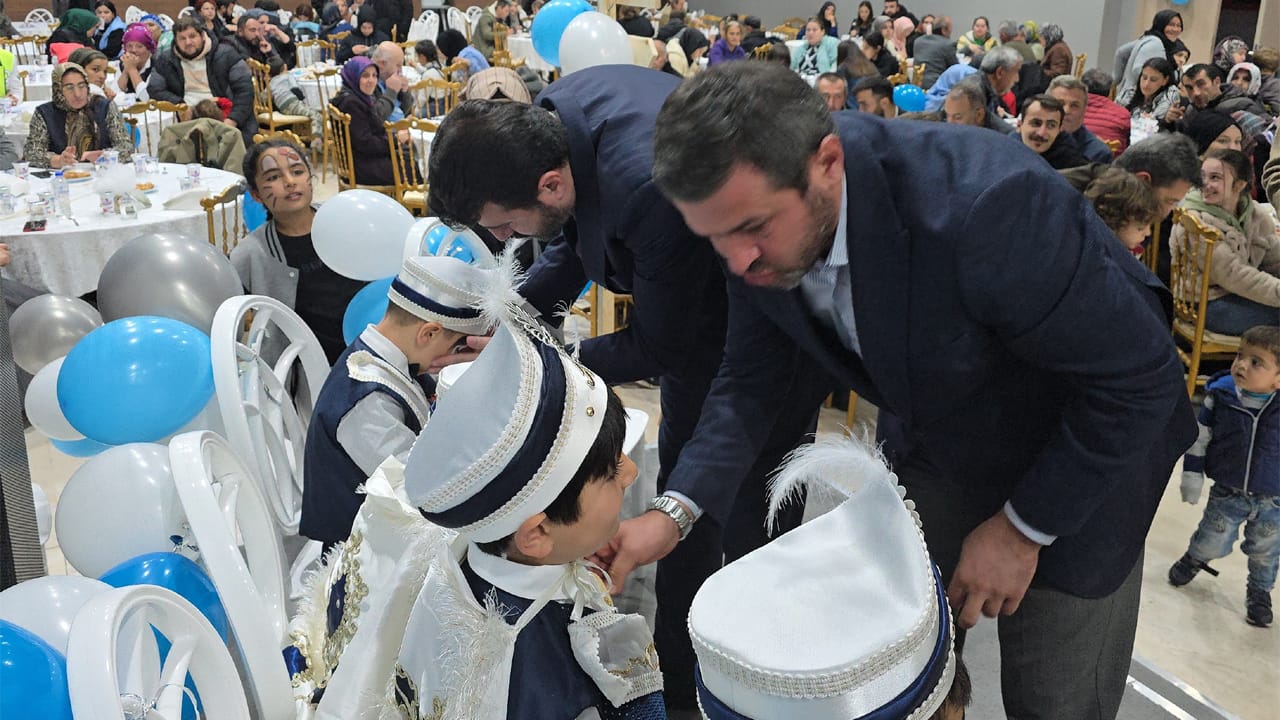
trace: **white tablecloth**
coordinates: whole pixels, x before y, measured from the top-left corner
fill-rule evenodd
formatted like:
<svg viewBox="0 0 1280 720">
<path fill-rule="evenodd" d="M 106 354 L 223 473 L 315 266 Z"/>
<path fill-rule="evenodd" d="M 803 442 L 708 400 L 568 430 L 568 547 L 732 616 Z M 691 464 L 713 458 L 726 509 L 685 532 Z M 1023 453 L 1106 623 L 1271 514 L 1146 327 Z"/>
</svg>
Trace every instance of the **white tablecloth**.
<svg viewBox="0 0 1280 720">
<path fill-rule="evenodd" d="M 319 86 L 322 81 L 325 85 L 325 98 L 330 100 L 341 90 L 341 79 L 339 75 L 317 77 L 313 71 L 328 69 L 324 64 L 307 68 L 301 68 L 291 71 L 306 96 L 306 102 L 310 107 L 322 109 L 323 103 Z M 417 70 L 409 65 L 402 68 L 401 73 L 410 84 L 417 82 L 419 78 Z"/>
<path fill-rule="evenodd" d="M 179 195 L 179 177 L 185 175 L 185 167 L 174 164 L 164 164 L 165 173 L 145 177 L 157 187 L 148 197 L 153 207 L 139 210 L 136 218 L 131 220 L 121 215 L 101 215 L 94 180 L 71 184 L 73 215 L 78 225 L 64 217 L 48 217 L 45 232 L 22 232 L 27 218 L 26 196 L 16 196 L 17 213 L 0 218 L 0 241 L 9 244 L 12 257 L 11 264 L 1 272 L 6 277 L 49 292 L 77 296 L 96 290 L 100 273 L 110 256 L 128 241 L 142 233 L 160 231 L 185 234 L 194 238 L 206 238 L 208 234 L 204 212 L 198 205 L 198 191 L 184 197 L 183 209 L 164 210 L 164 202 Z M 203 194 L 216 193 L 243 179 L 239 175 L 211 168 L 201 168 Z M 33 193 L 48 188 L 48 181 L 32 177 L 29 185 Z M 16 181 L 12 175 L 0 172 L 0 185 L 10 185 Z"/>
<path fill-rule="evenodd" d="M 52 97 L 51 89 L 52 83 L 51 77 L 53 66 L 47 65 L 16 65 L 14 69 L 15 79 L 20 71 L 29 72 L 25 82 L 26 88 L 26 100 L 35 101 L 49 101 Z M 22 84 L 19 79 L 14 89 L 15 94 L 20 93 Z"/>
<path fill-rule="evenodd" d="M 513 60 L 524 59 L 526 67 L 541 72 L 552 72 L 556 70 L 555 66 L 547 62 L 534 50 L 531 37 L 527 35 L 512 35 L 507 38 L 508 50 Z"/>
<path fill-rule="evenodd" d="M 25 36 L 47 36 L 51 35 L 51 30 L 47 23 L 39 22 L 27 22 L 13 22 L 13 25 L 20 35 Z"/>
</svg>

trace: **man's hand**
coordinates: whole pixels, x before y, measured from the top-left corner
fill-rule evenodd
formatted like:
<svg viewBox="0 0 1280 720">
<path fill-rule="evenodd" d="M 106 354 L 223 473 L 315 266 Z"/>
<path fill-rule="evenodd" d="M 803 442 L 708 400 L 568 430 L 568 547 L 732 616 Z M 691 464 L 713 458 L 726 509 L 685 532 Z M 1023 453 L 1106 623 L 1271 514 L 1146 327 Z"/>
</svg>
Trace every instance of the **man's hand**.
<svg viewBox="0 0 1280 720">
<path fill-rule="evenodd" d="M 947 591 L 948 598 L 961 628 L 972 628 L 981 616 L 994 617 L 1001 614 L 1008 615 L 1016 611 L 1034 575 L 1041 546 L 1029 539 L 1016 529 L 1002 510 L 973 530 L 963 542 L 959 561 Z"/>
<path fill-rule="evenodd" d="M 227 125 L 233 128 L 237 128 L 238 130 L 238 125 L 235 121 L 230 118 L 223 119 L 223 124 Z"/>
<path fill-rule="evenodd" d="M 362 44 L 352 45 L 352 50 L 354 55 L 363 55 L 369 50 L 369 46 Z"/>
<path fill-rule="evenodd" d="M 1173 124 L 1181 121 L 1185 115 L 1185 109 L 1179 104 L 1175 104 L 1170 107 L 1165 116 L 1164 121 L 1169 124 Z"/>
<path fill-rule="evenodd" d="M 623 522 L 618 532 L 608 545 L 600 549 L 589 559 L 609 572 L 613 584 L 609 591 L 615 594 L 622 592 L 627 577 L 636 567 L 656 562 L 671 552 L 679 542 L 679 529 L 674 519 L 664 513 L 654 510 Z"/>
<path fill-rule="evenodd" d="M 9 265 L 11 260 L 11 254 L 8 245 L 4 243 L 0 243 L 0 267 L 5 267 Z"/>
<path fill-rule="evenodd" d="M 403 91 L 408 85 L 406 78 L 397 72 L 386 79 L 385 83 L 388 89 L 397 93 Z"/>
<path fill-rule="evenodd" d="M 439 372 L 443 367 L 464 362 L 474 361 L 492 338 L 488 336 L 468 336 L 464 347 L 460 347 L 451 354 L 438 357 L 432 364 L 428 366 L 427 371 L 434 374 Z"/>
</svg>

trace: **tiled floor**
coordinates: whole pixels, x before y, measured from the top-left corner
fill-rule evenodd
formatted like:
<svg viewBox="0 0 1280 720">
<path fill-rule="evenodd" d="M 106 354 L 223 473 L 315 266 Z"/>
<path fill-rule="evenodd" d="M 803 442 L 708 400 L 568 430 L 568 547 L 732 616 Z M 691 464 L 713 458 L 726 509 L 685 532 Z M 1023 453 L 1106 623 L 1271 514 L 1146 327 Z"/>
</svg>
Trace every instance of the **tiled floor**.
<svg viewBox="0 0 1280 720">
<path fill-rule="evenodd" d="M 1190 506 L 1180 502 L 1175 473 L 1152 528 L 1147 545 L 1143 591 L 1135 655 L 1227 711 L 1246 720 L 1269 720 L 1278 716 L 1280 705 L 1280 625 L 1263 630 L 1245 624 L 1243 607 L 1245 559 L 1237 553 L 1213 564 L 1222 574 L 1216 578 L 1202 574 L 1181 590 L 1170 587 L 1164 577 L 1170 564 L 1185 550 L 1186 544 L 1199 519 L 1203 505 Z M 28 430 L 27 440 L 32 479 L 44 489 L 53 507 L 70 474 L 84 461 L 59 454 L 38 431 Z M 972 717 L 986 719 L 999 715 L 998 676 L 995 668 L 977 668 L 974 675 L 997 679 L 989 682 L 978 681 Z M 647 411 L 651 418 L 647 442 L 656 440 L 657 390 L 631 385 L 619 391 L 627 405 Z M 45 548 L 50 574 L 75 574 L 58 549 L 56 531 Z M 823 410 L 819 432 L 838 432 L 845 419 L 843 411 Z M 873 424 L 875 409 L 866 401 L 859 403 L 856 425 Z M 332 178 L 317 193 L 317 200 L 329 197 L 334 191 Z M 1195 717 L 1172 710 L 1154 716 L 1176 718 Z M 1121 718 L 1138 717 L 1122 709 Z"/>
</svg>

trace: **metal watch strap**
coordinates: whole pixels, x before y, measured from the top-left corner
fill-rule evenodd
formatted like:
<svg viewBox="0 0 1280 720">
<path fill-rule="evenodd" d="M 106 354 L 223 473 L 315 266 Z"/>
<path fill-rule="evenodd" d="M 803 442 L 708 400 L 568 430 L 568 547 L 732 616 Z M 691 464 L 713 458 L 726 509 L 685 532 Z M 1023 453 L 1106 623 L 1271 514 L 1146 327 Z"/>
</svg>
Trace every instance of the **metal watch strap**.
<svg viewBox="0 0 1280 720">
<path fill-rule="evenodd" d="M 655 510 L 663 513 L 670 517 L 677 525 L 679 534 L 679 540 L 685 539 L 691 531 L 694 523 L 694 518 L 679 501 L 672 497 L 660 495 L 650 500 L 647 506 L 647 510 Z"/>
</svg>

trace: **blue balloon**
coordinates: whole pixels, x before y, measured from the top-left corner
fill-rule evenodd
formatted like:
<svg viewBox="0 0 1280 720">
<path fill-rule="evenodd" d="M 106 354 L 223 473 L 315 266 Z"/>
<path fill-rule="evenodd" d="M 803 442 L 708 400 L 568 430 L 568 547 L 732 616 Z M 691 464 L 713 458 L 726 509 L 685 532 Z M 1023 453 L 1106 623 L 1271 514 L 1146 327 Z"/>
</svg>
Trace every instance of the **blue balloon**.
<svg viewBox="0 0 1280 720">
<path fill-rule="evenodd" d="M 86 458 L 96 455 L 112 446 L 87 438 L 83 438 L 79 440 L 67 441 L 50 438 L 50 441 L 54 448 L 71 457 Z"/>
<path fill-rule="evenodd" d="M 198 329 L 179 321 L 151 315 L 118 319 L 91 331 L 69 351 L 59 375 L 57 389 L 59 405 L 71 426 L 88 438 L 112 445 L 160 440 L 180 429 L 206 406 L 214 391 L 209 337 Z"/>
<path fill-rule="evenodd" d="M 893 99 L 896 106 L 904 112 L 922 112 L 926 106 L 926 94 L 920 87 L 912 84 L 903 84 L 895 87 L 893 93 Z"/>
<path fill-rule="evenodd" d="M 252 232 L 265 223 L 267 219 L 267 213 L 265 208 L 261 203 L 254 199 L 247 189 L 242 197 L 242 213 L 245 227 L 248 232 Z"/>
<path fill-rule="evenodd" d="M 453 257 L 468 263 L 474 263 L 476 259 L 471 247 L 466 242 L 459 238 L 455 238 L 445 255 L 449 257 Z"/>
<path fill-rule="evenodd" d="M 450 228 L 442 223 L 433 227 L 426 235 L 423 240 L 425 253 L 427 255 L 433 256 L 437 254 L 441 244 L 452 232 Z"/>
<path fill-rule="evenodd" d="M 530 31 L 533 47 L 541 57 L 552 65 L 559 66 L 559 46 L 562 35 L 569 24 L 577 15 L 592 10 L 592 6 L 585 0 L 553 0 L 541 8 L 535 16 Z"/>
<path fill-rule="evenodd" d="M 62 654 L 36 635 L 7 621 L 0 620 L 0 718 L 40 718 L 44 720 L 73 720 L 67 681 L 66 662 Z"/>
<path fill-rule="evenodd" d="M 206 617 L 225 642 L 228 636 L 228 623 L 225 611 L 212 581 L 201 567 L 191 560 L 179 554 L 170 552 L 157 552 L 142 555 L 132 558 L 107 571 L 98 579 L 116 588 L 137 585 L 154 585 L 173 591 L 188 601 Z"/>
<path fill-rule="evenodd" d="M 344 340 L 349 346 L 369 324 L 376 324 L 381 321 L 388 307 L 388 292 L 395 277 L 391 277 L 369 283 L 352 297 L 344 314 L 342 327 Z"/>
<path fill-rule="evenodd" d="M 1173 5 L 1178 6 L 1184 6 L 1188 5 L 1190 0 L 1171 0 Z"/>
</svg>

